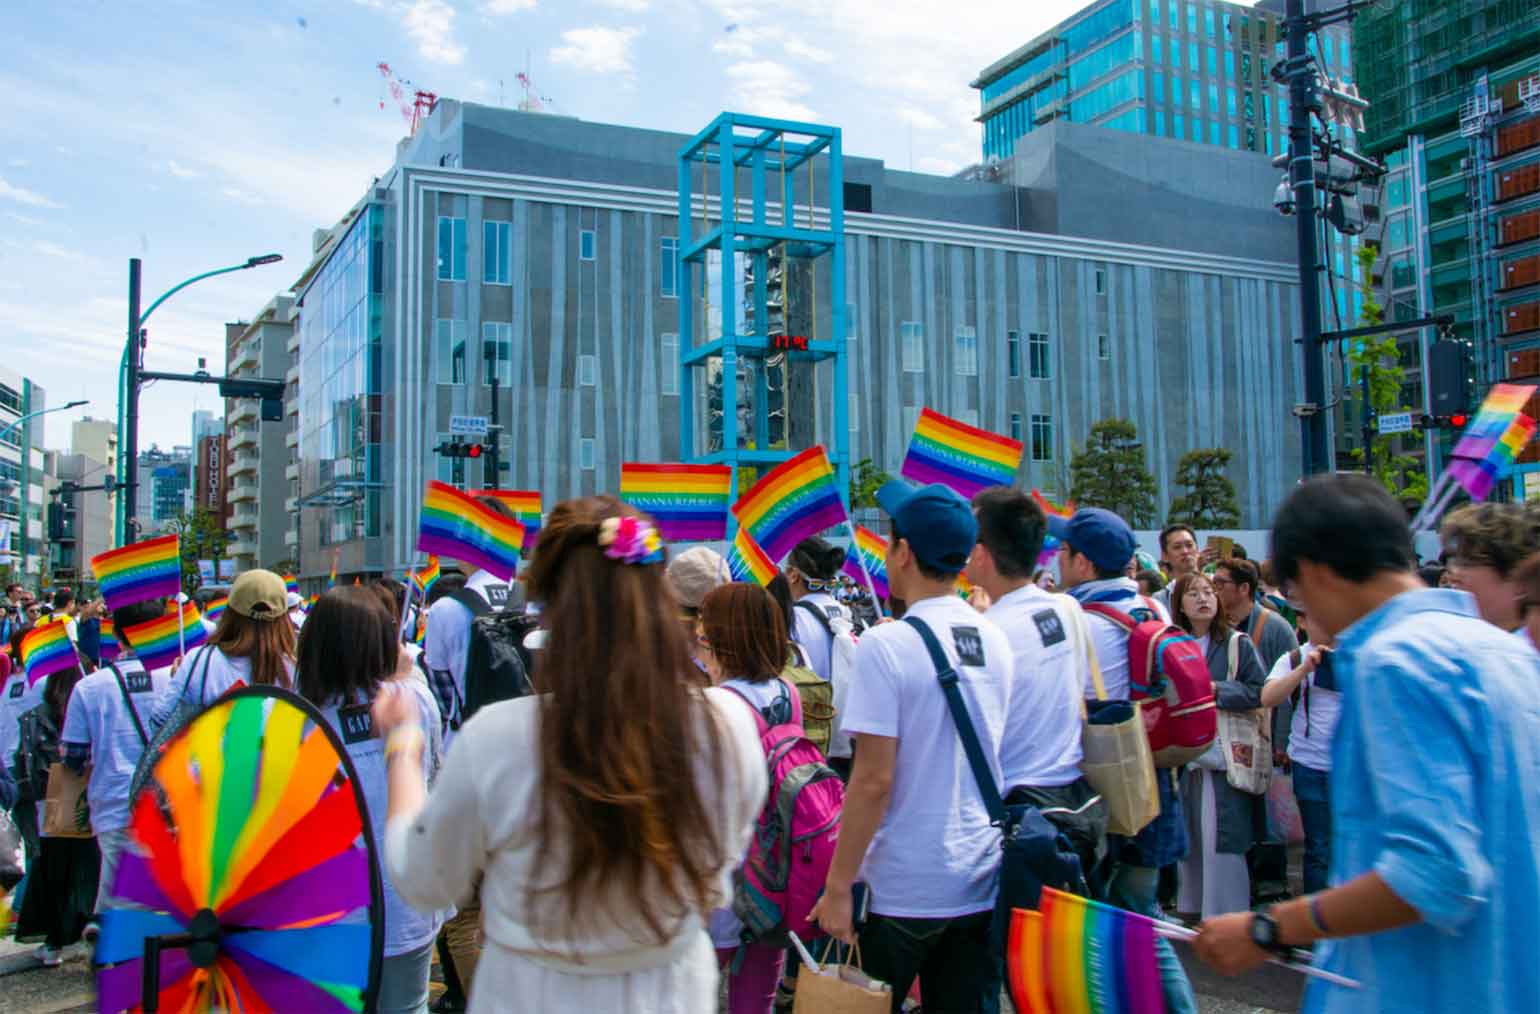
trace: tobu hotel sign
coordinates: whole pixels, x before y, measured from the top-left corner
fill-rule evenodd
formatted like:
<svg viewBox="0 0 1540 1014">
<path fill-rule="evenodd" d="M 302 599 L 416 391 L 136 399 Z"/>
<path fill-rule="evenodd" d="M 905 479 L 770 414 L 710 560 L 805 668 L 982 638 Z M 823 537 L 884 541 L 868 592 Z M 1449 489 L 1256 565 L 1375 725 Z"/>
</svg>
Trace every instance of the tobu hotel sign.
<svg viewBox="0 0 1540 1014">
<path fill-rule="evenodd" d="M 222 509 L 223 495 L 224 438 L 219 436 L 202 438 L 200 449 L 200 471 L 196 498 L 199 505 L 216 512 Z"/>
</svg>

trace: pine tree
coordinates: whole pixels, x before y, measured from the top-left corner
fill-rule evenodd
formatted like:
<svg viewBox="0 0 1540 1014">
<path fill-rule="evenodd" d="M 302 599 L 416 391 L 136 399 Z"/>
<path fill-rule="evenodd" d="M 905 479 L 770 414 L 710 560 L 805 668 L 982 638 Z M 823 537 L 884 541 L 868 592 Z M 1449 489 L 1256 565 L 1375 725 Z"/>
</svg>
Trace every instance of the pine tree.
<svg viewBox="0 0 1540 1014">
<path fill-rule="evenodd" d="M 1155 497 L 1157 485 L 1147 469 L 1143 445 L 1138 441 L 1136 426 L 1126 419 L 1105 419 L 1093 425 L 1084 448 L 1073 456 L 1071 464 L 1071 498 L 1079 507 L 1098 506 L 1118 514 L 1135 527 L 1153 526 L 1156 516 Z"/>
<path fill-rule="evenodd" d="M 1224 448 L 1195 449 L 1184 455 L 1179 463 L 1176 483 L 1188 489 L 1187 493 L 1173 499 L 1167 518 L 1167 524 L 1184 523 L 1196 528 L 1219 529 L 1238 527 L 1240 520 L 1236 492 L 1226 473 L 1232 457 L 1231 451 Z"/>
</svg>

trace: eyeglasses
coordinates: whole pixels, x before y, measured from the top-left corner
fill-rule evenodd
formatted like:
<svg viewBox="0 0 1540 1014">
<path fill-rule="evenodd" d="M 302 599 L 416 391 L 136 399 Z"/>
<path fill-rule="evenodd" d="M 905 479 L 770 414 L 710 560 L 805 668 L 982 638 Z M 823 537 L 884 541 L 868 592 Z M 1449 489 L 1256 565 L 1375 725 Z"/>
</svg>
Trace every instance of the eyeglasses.
<svg viewBox="0 0 1540 1014">
<path fill-rule="evenodd" d="M 1210 583 L 1216 588 L 1230 586 L 1237 586 L 1237 583 L 1228 579 L 1215 576 L 1210 578 Z"/>
</svg>

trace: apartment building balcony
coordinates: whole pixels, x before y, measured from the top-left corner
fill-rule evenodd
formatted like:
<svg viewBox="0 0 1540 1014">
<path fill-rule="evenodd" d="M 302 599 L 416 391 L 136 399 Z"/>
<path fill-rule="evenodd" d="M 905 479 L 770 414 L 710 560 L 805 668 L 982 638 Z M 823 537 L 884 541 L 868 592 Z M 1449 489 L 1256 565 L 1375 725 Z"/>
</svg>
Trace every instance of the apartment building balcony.
<svg viewBox="0 0 1540 1014">
<path fill-rule="evenodd" d="M 259 545 L 253 540 L 239 539 L 230 543 L 227 548 L 227 554 L 237 558 L 255 558 L 259 552 Z"/>
<path fill-rule="evenodd" d="M 259 364 L 260 350 L 259 343 L 254 341 L 246 341 L 238 348 L 230 362 L 229 367 L 230 372 L 235 373 L 246 368 L 254 368 Z"/>
<path fill-rule="evenodd" d="M 230 488 L 227 498 L 230 503 L 234 504 L 246 501 L 255 501 L 258 496 L 258 486 L 254 481 L 238 479 Z"/>
<path fill-rule="evenodd" d="M 289 367 L 285 374 L 285 382 L 289 384 L 296 383 L 300 377 L 301 369 L 299 364 L 295 363 Z"/>
<path fill-rule="evenodd" d="M 299 433 L 297 429 L 289 429 L 285 435 L 285 446 L 290 449 L 297 448 L 299 444 Z"/>
<path fill-rule="evenodd" d="M 299 534 L 297 530 L 291 528 L 285 531 L 284 541 L 286 546 L 297 546 L 299 542 Z"/>
<path fill-rule="evenodd" d="M 255 420 L 259 413 L 259 403 L 257 399 L 251 398 L 235 399 L 229 413 L 229 422 L 233 426 L 242 421 L 248 419 Z"/>
<path fill-rule="evenodd" d="M 298 480 L 300 472 L 299 465 L 296 461 L 288 465 L 285 470 L 285 478 L 291 481 Z"/>
<path fill-rule="evenodd" d="M 259 465 L 259 457 L 257 453 L 243 449 L 232 457 L 228 472 L 232 476 L 250 472 L 255 474 Z"/>
<path fill-rule="evenodd" d="M 292 355 L 297 354 L 300 349 L 302 336 L 300 331 L 297 327 L 290 334 L 286 341 L 286 351 Z"/>
</svg>

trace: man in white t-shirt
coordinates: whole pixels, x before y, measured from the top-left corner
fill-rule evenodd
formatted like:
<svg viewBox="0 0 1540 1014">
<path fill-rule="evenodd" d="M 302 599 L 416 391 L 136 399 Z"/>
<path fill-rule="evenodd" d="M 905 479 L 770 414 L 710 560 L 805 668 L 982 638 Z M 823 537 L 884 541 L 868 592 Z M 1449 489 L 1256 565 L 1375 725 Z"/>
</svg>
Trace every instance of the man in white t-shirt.
<svg viewBox="0 0 1540 1014">
<path fill-rule="evenodd" d="M 829 621 L 834 616 L 852 619 L 851 611 L 833 594 L 838 588 L 839 571 L 847 551 L 815 535 L 800 542 L 787 558 L 783 568 L 794 604 L 791 637 L 803 650 L 812 671 L 826 681 L 831 679 L 831 649 L 833 634 Z"/>
<path fill-rule="evenodd" d="M 852 887 L 859 878 L 870 888 L 870 918 L 859 936 L 865 970 L 891 985 L 896 999 L 905 996 L 918 976 L 927 1008 L 944 1011 L 995 1011 L 998 1003 L 1001 970 L 991 956 L 989 932 L 1000 860 L 1000 832 L 993 827 L 923 638 L 907 621 L 877 625 L 860 639 L 843 725 L 859 742 L 843 811 L 841 835 L 816 915 L 823 928 L 842 941 L 853 942 Z M 906 615 L 928 625 L 959 677 L 960 692 L 996 787 L 1002 782 L 1001 751 L 1011 691 L 1012 651 L 1004 633 L 955 594 L 955 583 L 976 543 L 977 525 L 967 502 L 943 485 L 916 488 L 900 480 L 887 483 L 878 493 L 877 502 L 893 521 L 886 566 L 893 595 L 909 604 Z"/>
</svg>

